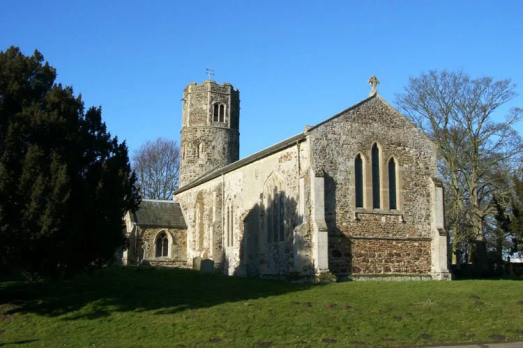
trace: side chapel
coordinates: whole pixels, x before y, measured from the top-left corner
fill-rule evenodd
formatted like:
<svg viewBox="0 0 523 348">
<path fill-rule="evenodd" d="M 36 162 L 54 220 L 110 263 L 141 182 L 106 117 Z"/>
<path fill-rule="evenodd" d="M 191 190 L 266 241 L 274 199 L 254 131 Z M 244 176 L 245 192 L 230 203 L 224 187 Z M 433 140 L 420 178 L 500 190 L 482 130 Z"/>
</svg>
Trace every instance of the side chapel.
<svg viewBox="0 0 523 348">
<path fill-rule="evenodd" d="M 372 87 L 369 97 L 315 126 L 307 126 L 303 132 L 252 155 L 239 160 L 239 91 L 227 83 L 220 85 L 209 79 L 200 84 L 190 83 L 184 91 L 181 136 L 180 185 L 173 202 L 144 201 L 139 211 L 126 217 L 129 248 L 124 254 L 127 262 L 192 267 L 194 260 L 213 259 L 215 271 L 230 275 L 312 281 L 331 279 L 451 279 L 447 264 L 447 234 L 444 228 L 443 187 L 437 176 L 437 146 L 407 119 L 380 97 L 376 87 L 380 82 L 373 76 L 369 81 Z"/>
</svg>

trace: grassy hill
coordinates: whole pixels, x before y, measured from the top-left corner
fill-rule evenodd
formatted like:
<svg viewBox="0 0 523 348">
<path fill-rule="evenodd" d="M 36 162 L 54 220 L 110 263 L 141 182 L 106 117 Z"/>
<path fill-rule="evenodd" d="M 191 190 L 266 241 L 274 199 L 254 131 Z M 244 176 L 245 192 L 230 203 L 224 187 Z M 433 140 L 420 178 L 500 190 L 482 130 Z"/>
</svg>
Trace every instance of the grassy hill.
<svg viewBox="0 0 523 348">
<path fill-rule="evenodd" d="M 296 284 L 201 274 L 187 270 L 129 267 L 107 269 L 89 276 L 82 276 L 72 281 L 46 283 L 0 282 L 0 347 L 369 347 L 403 346 L 523 340 L 523 281 L 383 282 L 351 282 L 332 284 Z"/>
</svg>

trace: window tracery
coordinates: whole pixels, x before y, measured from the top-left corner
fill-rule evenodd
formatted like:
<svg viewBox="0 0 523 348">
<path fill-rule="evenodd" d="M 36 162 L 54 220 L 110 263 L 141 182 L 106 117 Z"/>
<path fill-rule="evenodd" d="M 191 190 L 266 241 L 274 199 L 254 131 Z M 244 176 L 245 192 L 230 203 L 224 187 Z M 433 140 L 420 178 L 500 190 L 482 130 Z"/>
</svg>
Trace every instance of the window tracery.
<svg viewBox="0 0 523 348">
<path fill-rule="evenodd" d="M 231 198 L 230 197 L 227 201 L 226 212 L 226 232 L 227 246 L 229 247 L 233 247 L 234 245 L 234 213 L 233 202 Z"/>
<path fill-rule="evenodd" d="M 157 237 L 155 242 L 156 246 L 155 255 L 157 257 L 168 257 L 168 255 L 169 241 L 166 233 L 165 232 L 161 232 Z"/>
<path fill-rule="evenodd" d="M 283 184 L 281 179 L 274 174 L 272 174 L 267 181 L 264 188 L 265 212 L 266 218 L 265 216 L 266 225 L 265 230 L 267 237 L 267 243 L 273 243 L 280 242 L 285 240 L 285 194 L 283 190 Z"/>
</svg>

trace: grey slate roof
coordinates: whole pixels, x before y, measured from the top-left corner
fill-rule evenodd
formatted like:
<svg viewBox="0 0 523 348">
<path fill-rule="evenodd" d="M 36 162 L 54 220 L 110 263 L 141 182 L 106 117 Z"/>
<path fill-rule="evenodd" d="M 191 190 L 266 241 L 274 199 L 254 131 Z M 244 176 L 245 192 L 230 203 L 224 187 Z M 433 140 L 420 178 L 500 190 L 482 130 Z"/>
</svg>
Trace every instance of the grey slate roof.
<svg viewBox="0 0 523 348">
<path fill-rule="evenodd" d="M 186 229 L 187 227 L 184 220 L 179 203 L 174 201 L 158 200 L 149 200 L 145 199 L 141 202 L 139 210 L 132 214 L 132 220 L 139 226 L 150 226 L 171 228 Z"/>
</svg>

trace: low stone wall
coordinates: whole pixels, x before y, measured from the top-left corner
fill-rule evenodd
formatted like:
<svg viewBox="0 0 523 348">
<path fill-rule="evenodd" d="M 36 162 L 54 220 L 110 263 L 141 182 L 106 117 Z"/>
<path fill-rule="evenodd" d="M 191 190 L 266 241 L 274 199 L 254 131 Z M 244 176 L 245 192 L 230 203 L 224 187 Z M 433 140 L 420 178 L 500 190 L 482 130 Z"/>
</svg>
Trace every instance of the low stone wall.
<svg viewBox="0 0 523 348">
<path fill-rule="evenodd" d="M 434 279 L 429 275 L 422 275 L 408 274 L 400 275 L 391 274 L 387 275 L 354 275 L 347 279 L 355 281 L 424 281 Z"/>
<path fill-rule="evenodd" d="M 187 262 L 185 261 L 174 260 L 168 259 L 153 259 L 151 260 L 143 260 L 142 264 L 157 267 L 171 267 L 186 268 L 186 266 Z"/>
</svg>

